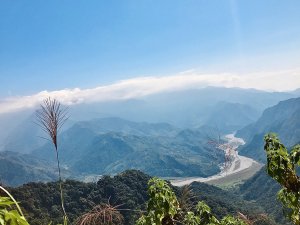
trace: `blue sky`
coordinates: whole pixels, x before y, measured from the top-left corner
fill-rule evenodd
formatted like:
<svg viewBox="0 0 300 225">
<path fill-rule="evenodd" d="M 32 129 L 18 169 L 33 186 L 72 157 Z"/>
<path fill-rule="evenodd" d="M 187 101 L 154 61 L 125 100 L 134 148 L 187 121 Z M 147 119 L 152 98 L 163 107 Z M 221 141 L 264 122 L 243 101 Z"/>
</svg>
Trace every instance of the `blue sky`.
<svg viewBox="0 0 300 225">
<path fill-rule="evenodd" d="M 16 0 L 14 1 L 0 1 L 0 98 L 14 96 L 31 95 L 44 90 L 52 91 L 68 88 L 90 88 L 114 83 L 119 80 L 145 76 L 168 76 L 189 70 L 197 71 L 201 73 L 225 73 L 246 74 L 254 72 L 286 70 L 300 68 L 300 0 L 196 0 L 174 0 L 154 1 L 146 0 L 74 1 L 55 0 L 47 1 L 26 1 Z"/>
</svg>

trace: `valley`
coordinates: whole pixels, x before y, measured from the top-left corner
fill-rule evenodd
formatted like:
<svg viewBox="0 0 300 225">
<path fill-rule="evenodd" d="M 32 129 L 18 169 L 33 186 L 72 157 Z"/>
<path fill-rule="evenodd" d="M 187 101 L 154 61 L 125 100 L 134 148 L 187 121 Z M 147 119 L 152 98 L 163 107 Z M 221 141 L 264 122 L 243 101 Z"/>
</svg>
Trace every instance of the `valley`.
<svg viewBox="0 0 300 225">
<path fill-rule="evenodd" d="M 220 145 L 218 148 L 224 151 L 225 155 L 229 153 L 229 160 L 227 163 L 223 163 L 220 167 L 221 171 L 217 174 L 212 176 L 206 177 L 184 177 L 180 178 L 180 177 L 170 179 L 172 185 L 177 186 L 182 186 L 191 184 L 193 182 L 200 182 L 212 184 L 219 185 L 223 186 L 227 184 L 238 183 L 248 179 L 261 169 L 263 165 L 250 158 L 243 156 L 238 155 L 238 147 L 245 144 L 244 140 L 240 138 L 235 137 L 233 132 L 233 134 L 229 134 L 225 136 L 226 143 Z"/>
<path fill-rule="evenodd" d="M 242 100 L 238 103 L 215 100 L 205 109 L 187 107 L 179 112 L 187 115 L 188 122 L 183 126 L 179 126 L 173 123 L 163 121 L 162 118 L 157 121 L 133 119 L 129 120 L 122 117 L 122 111 L 118 116 L 108 117 L 87 117 L 84 121 L 75 119 L 69 122 L 58 136 L 59 152 L 62 176 L 68 190 L 67 199 L 76 210 L 68 209 L 73 220 L 81 212 L 86 211 L 90 206 L 83 202 L 83 208 L 77 208 L 78 201 L 77 197 L 88 199 L 86 201 L 103 201 L 111 198 L 116 205 L 127 201 L 134 210 L 135 206 L 130 199 L 134 195 L 140 195 L 138 190 L 130 196 L 123 196 L 123 192 L 128 192 L 127 182 L 134 176 L 134 181 L 131 185 L 138 185 L 144 191 L 138 200 L 140 204 L 146 204 L 146 180 L 152 176 L 159 177 L 169 180 L 177 195 L 187 184 L 203 196 L 199 196 L 214 209 L 219 216 L 224 216 L 224 210 L 229 213 L 236 213 L 241 208 L 248 215 L 264 212 L 270 213 L 270 221 L 274 217 L 279 224 L 286 224 L 280 205 L 274 205 L 275 215 L 268 207 L 266 199 L 262 201 L 255 193 L 268 193 L 269 201 L 276 203 L 276 192 L 278 188 L 271 178 L 266 175 L 264 164 L 263 134 L 273 130 L 277 132 L 288 141 L 289 145 L 296 144 L 300 139 L 298 127 L 300 98 L 293 98 L 271 105 L 275 98 L 272 94 L 271 102 L 263 101 L 271 106 L 260 112 L 257 107 L 246 105 Z M 26 210 L 36 217 L 42 207 L 44 219 L 57 217 L 59 211 L 57 207 L 59 198 L 51 194 L 56 189 L 57 171 L 55 156 L 55 152 L 51 143 L 40 139 L 41 132 L 32 121 L 35 114 L 31 114 L 7 135 L 6 141 L 2 143 L 3 149 L 0 153 L 0 182 L 6 186 L 10 186 L 13 193 L 19 199 L 29 198 L 36 203 L 36 208 L 24 203 Z M 49 199 L 31 192 L 36 189 L 41 190 L 47 188 Z M 223 94 L 231 92 L 253 96 L 253 91 L 227 90 Z M 131 225 L 134 216 L 125 213 L 126 224 Z M 40 220 L 35 221 L 31 216 L 32 224 L 40 224 Z M 88 193 L 99 193 L 91 199 Z M 251 209 L 245 207 L 249 203 L 254 204 Z M 234 199 L 234 203 L 228 198 L 221 195 L 227 195 Z M 81 112 L 76 106 L 73 112 Z M 214 197 L 215 192 L 221 193 L 218 197 Z M 197 104 L 195 99 L 188 104 Z M 122 174 L 130 174 L 125 179 Z M 277 224 L 274 222 L 267 222 L 267 224 Z M 114 108 L 119 104 L 114 102 Z M 113 185 L 120 185 L 117 189 Z M 266 182 L 271 185 L 262 185 Z M 141 186 L 139 179 L 143 180 Z M 292 131 L 287 130 L 290 126 Z M 272 118 L 276 118 L 275 123 Z"/>
</svg>

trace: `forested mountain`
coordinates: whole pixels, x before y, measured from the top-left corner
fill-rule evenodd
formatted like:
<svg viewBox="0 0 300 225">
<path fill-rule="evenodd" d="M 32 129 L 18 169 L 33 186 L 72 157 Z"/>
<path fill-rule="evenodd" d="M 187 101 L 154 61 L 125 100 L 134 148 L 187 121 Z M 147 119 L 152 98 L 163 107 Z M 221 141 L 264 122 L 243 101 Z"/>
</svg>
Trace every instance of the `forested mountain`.
<svg viewBox="0 0 300 225">
<path fill-rule="evenodd" d="M 218 164 L 222 162 L 223 158 L 223 153 L 207 145 L 208 140 L 206 134 L 197 130 L 179 130 L 167 124 L 160 124 L 138 123 L 115 118 L 109 118 L 84 122 L 79 122 L 61 135 L 60 143 L 60 155 L 62 164 L 77 174 L 115 174 L 127 169 L 139 169 L 151 175 L 164 176 L 208 176 L 216 173 L 220 170 Z M 43 159 L 55 159 L 52 154 L 53 150 L 51 142 L 33 152 L 32 155 Z"/>
<path fill-rule="evenodd" d="M 102 118 L 94 119 L 87 121 L 81 121 L 75 124 L 81 128 L 87 129 L 97 134 L 100 134 L 110 132 L 117 132 L 134 135 L 141 136 L 171 136 L 176 134 L 179 130 L 179 129 L 167 123 L 157 123 L 137 122 L 131 121 L 116 117 L 110 117 L 106 118 Z"/>
<path fill-rule="evenodd" d="M 126 225 L 132 225 L 136 219 L 140 216 L 139 210 L 145 209 L 145 204 L 148 199 L 147 190 L 147 183 L 150 178 L 148 175 L 134 170 L 126 171 L 114 177 L 105 176 L 96 183 L 84 183 L 76 181 L 67 181 L 64 183 L 65 195 L 65 207 L 71 222 L 75 220 L 78 216 L 87 211 L 97 204 L 110 202 L 113 205 L 120 205 L 118 209 L 128 209 L 119 211 L 124 215 Z M 12 194 L 18 199 L 32 225 L 48 224 L 50 220 L 57 224 L 61 216 L 58 183 L 30 183 L 17 188 L 11 189 Z M 228 192 L 206 184 L 198 183 L 193 183 L 191 186 L 192 193 L 191 204 L 195 204 L 200 200 L 205 200 L 217 216 L 221 217 L 229 213 L 234 215 L 238 212 L 242 212 L 252 218 L 256 218 L 258 214 L 265 213 L 256 204 L 245 201 L 238 197 Z M 181 194 L 181 189 L 173 187 L 179 199 Z M 260 223 L 260 224 L 271 225 L 276 224 L 271 222 Z"/>
<path fill-rule="evenodd" d="M 213 107 L 213 110 L 209 116 L 205 121 L 205 126 L 215 127 L 217 129 L 223 134 L 226 133 L 231 133 L 246 126 L 246 125 L 250 124 L 254 122 L 258 119 L 260 115 L 259 111 L 253 108 L 248 105 L 237 103 L 220 102 Z"/>
<path fill-rule="evenodd" d="M 13 186 L 20 185 L 26 183 L 30 181 L 49 181 L 53 180 L 57 177 L 56 170 L 56 166 L 47 161 L 35 158 L 29 155 L 26 155 L 14 152 L 0 152 L 0 183 Z"/>
<path fill-rule="evenodd" d="M 260 118 L 254 123 L 238 131 L 236 135 L 245 139 L 247 144 L 241 148 L 240 153 L 260 161 L 265 162 L 266 160 L 265 154 L 263 150 L 263 139 L 265 134 L 271 132 L 277 133 L 280 139 L 283 140 L 283 144 L 288 147 L 291 147 L 296 144 L 300 142 L 300 98 L 293 98 L 279 103 L 276 105 L 265 110 Z"/>
</svg>

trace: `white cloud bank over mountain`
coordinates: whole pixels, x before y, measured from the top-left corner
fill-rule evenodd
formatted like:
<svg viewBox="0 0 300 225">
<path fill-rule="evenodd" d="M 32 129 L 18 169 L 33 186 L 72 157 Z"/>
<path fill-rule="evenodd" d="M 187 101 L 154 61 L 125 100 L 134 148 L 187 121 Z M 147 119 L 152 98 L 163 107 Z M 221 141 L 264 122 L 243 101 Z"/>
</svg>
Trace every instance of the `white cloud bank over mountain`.
<svg viewBox="0 0 300 225">
<path fill-rule="evenodd" d="M 300 70 L 287 70 L 285 71 L 269 72 L 246 74 L 240 75 L 227 73 L 217 74 L 200 74 L 194 71 L 188 71 L 173 76 L 151 77 L 142 77 L 119 81 L 110 85 L 96 87 L 89 89 L 82 89 L 78 88 L 72 89 L 67 89 L 49 92 L 45 90 L 34 95 L 28 96 L 11 97 L 0 101 L 0 113 L 7 113 L 37 106 L 42 100 L 49 96 L 57 99 L 62 103 L 68 105 L 76 104 L 86 102 L 100 102 L 118 100 L 123 100 L 143 97 L 149 95 L 163 92 L 201 88 L 209 86 L 223 87 L 232 88 L 230 87 L 249 88 L 253 88 L 261 90 L 266 90 L 281 91 L 292 90 L 300 87 Z"/>
</svg>

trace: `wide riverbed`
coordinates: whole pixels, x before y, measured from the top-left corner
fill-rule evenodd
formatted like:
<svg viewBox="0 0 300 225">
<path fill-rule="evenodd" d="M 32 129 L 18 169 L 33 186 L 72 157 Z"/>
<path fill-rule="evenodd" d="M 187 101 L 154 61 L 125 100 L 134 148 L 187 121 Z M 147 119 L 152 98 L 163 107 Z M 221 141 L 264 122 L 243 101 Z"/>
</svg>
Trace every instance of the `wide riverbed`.
<svg viewBox="0 0 300 225">
<path fill-rule="evenodd" d="M 251 158 L 239 155 L 237 149 L 240 145 L 244 145 L 245 143 L 243 139 L 235 137 L 234 134 L 229 134 L 224 137 L 228 142 L 218 147 L 221 149 L 228 152 L 231 151 L 231 161 L 227 167 L 221 166 L 221 172 L 215 175 L 206 178 L 200 177 L 182 177 L 174 178 L 170 180 L 171 184 L 175 186 L 180 186 L 187 185 L 193 182 L 202 182 L 214 184 L 222 183 L 224 181 L 228 182 L 228 180 L 233 181 L 239 179 L 241 180 L 253 175 L 263 166 Z"/>
</svg>

